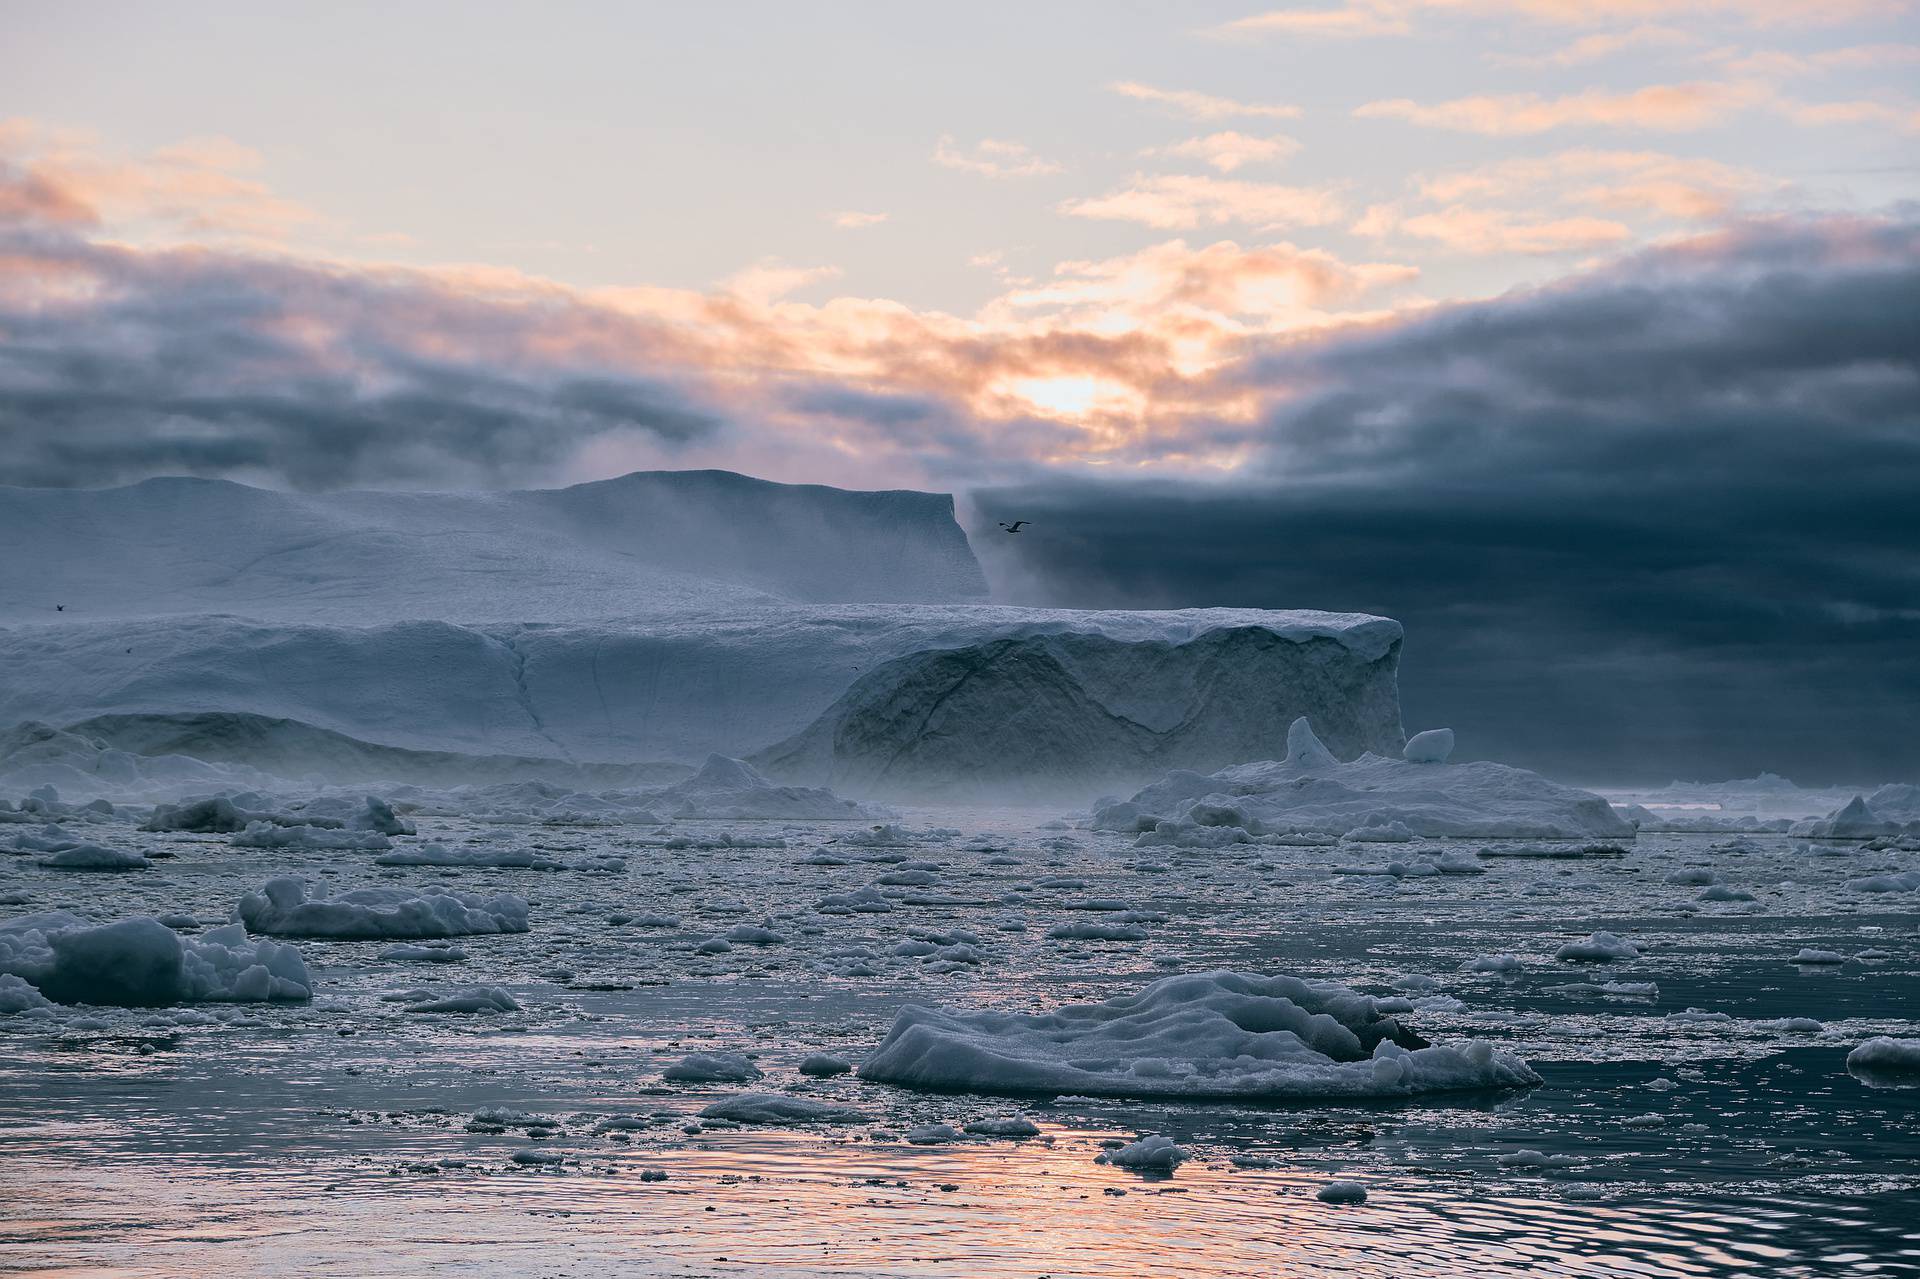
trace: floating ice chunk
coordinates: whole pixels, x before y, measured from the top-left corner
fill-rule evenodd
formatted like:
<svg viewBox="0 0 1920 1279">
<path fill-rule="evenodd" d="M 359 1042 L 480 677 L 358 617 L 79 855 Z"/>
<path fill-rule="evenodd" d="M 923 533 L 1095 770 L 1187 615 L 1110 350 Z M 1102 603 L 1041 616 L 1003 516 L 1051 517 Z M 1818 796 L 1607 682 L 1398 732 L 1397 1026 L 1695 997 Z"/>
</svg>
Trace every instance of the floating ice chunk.
<svg viewBox="0 0 1920 1279">
<path fill-rule="evenodd" d="M 112 872 L 145 869 L 153 865 L 144 855 L 106 847 L 91 843 L 82 843 L 39 859 L 36 864 L 50 869 Z"/>
<path fill-rule="evenodd" d="M 417 834 L 416 828 L 398 817 L 388 802 L 375 796 L 367 796 L 363 809 L 350 818 L 349 825 L 354 829 L 374 832 L 388 836 Z"/>
<path fill-rule="evenodd" d="M 1792 956 L 1790 962 L 1805 965 L 1839 965 L 1847 962 L 1847 957 L 1839 952 L 1815 947 L 1803 947 Z"/>
<path fill-rule="evenodd" d="M 403 1011 L 415 1014 L 470 1014 L 519 1011 L 521 1006 L 505 989 L 497 987 L 472 987 L 447 997 L 408 1004 Z"/>
<path fill-rule="evenodd" d="M 823 1078 L 844 1074 L 853 1070 L 853 1064 L 845 1059 L 826 1054 L 811 1054 L 803 1059 L 797 1067 L 801 1074 Z"/>
<path fill-rule="evenodd" d="M 32 985 L 13 972 L 0 973 L 0 1014 L 14 1014 L 52 1007 L 53 1001 L 47 999 Z"/>
<path fill-rule="evenodd" d="M 1825 1024 L 1816 1019 L 1805 1017 L 1790 1017 L 1786 1018 L 1763 1021 L 1755 1023 L 1760 1028 L 1798 1034 L 1817 1034 L 1825 1031 Z"/>
<path fill-rule="evenodd" d="M 1666 882 L 1674 885 L 1701 886 L 1714 885 L 1719 883 L 1721 878 L 1716 872 L 1703 868 L 1690 868 L 1673 872 L 1666 877 Z"/>
<path fill-rule="evenodd" d="M 1086 921 L 1060 924 L 1048 929 L 1047 937 L 1058 940 L 1140 941 L 1149 937 L 1147 930 L 1137 925 Z"/>
<path fill-rule="evenodd" d="M 388 961 L 409 962 L 451 963 L 464 961 L 468 957 L 467 952 L 457 947 L 448 945 L 427 945 L 401 944 L 383 950 L 377 958 Z"/>
<path fill-rule="evenodd" d="M 1563 1154 L 1549 1154 L 1535 1149 L 1523 1148 L 1499 1156 L 1496 1161 L 1500 1166 L 1505 1168 L 1534 1170 L 1575 1166 L 1580 1162 L 1577 1158 Z"/>
<path fill-rule="evenodd" d="M 1850 1073 L 1865 1080 L 1920 1084 L 1920 1039 L 1900 1039 L 1884 1036 L 1867 1039 L 1849 1053 L 1845 1064 Z"/>
<path fill-rule="evenodd" d="M 738 1053 L 719 1052 L 715 1053 L 694 1053 L 667 1067 L 662 1073 L 663 1079 L 675 1082 L 719 1082 L 726 1083 L 749 1082 L 763 1077 L 763 1073 L 748 1057 Z"/>
<path fill-rule="evenodd" d="M 1316 1200 L 1331 1204 L 1353 1204 L 1364 1203 L 1367 1198 L 1367 1191 L 1361 1183 L 1349 1180 L 1336 1180 L 1326 1184 L 1316 1192 Z"/>
<path fill-rule="evenodd" d="M 829 895 L 820 899 L 816 908 L 823 913 L 835 914 L 864 913 L 886 913 L 896 909 L 893 902 L 871 884 L 851 893 Z"/>
<path fill-rule="evenodd" d="M 1568 962 L 1595 963 L 1630 960 L 1639 957 L 1641 953 L 1637 946 L 1606 930 L 1598 930 L 1583 940 L 1565 943 L 1556 951 L 1555 959 Z"/>
<path fill-rule="evenodd" d="M 1499 953 L 1497 954 L 1474 957 L 1464 962 L 1461 967 L 1463 971 L 1483 973 L 1510 974 L 1518 971 L 1524 966 L 1519 957 L 1511 953 Z"/>
<path fill-rule="evenodd" d="M 1920 871 L 1909 871 L 1904 873 L 1876 875 L 1847 880 L 1847 887 L 1855 891 L 1873 893 L 1920 892 Z"/>
<path fill-rule="evenodd" d="M 1634 830 L 1601 796 L 1554 783 L 1532 772 L 1490 763 L 1420 764 L 1368 754 L 1345 764 L 1331 758 L 1301 723 L 1296 723 L 1286 758 L 1238 765 L 1207 775 L 1179 770 L 1135 794 L 1130 800 L 1096 809 L 1093 829 L 1151 834 L 1142 844 L 1217 846 L 1290 832 L 1349 833 L 1369 828 L 1391 831 L 1396 822 L 1414 835 L 1431 838 L 1577 839 L 1628 837 Z M 1214 833 L 1241 830 L 1241 836 Z"/>
<path fill-rule="evenodd" d="M 393 846 L 386 835 L 376 831 L 353 831 L 309 825 L 282 825 L 268 820 L 254 820 L 229 841 L 234 847 L 307 851 L 383 851 Z"/>
<path fill-rule="evenodd" d="M 887 1036 L 859 1067 L 862 1078 L 914 1087 L 992 1093 L 1061 1093 L 1137 1097 L 1278 1098 L 1400 1097 L 1432 1092 L 1531 1085 L 1539 1078 L 1523 1061 L 1481 1042 L 1429 1047 L 1383 1009 L 1394 1001 L 1376 1000 L 1332 982 L 1215 972 L 1165 978 L 1132 995 L 1037 1015 L 979 1011 L 939 1011 L 911 1005 L 900 1012 Z"/>
<path fill-rule="evenodd" d="M 1446 764 L 1455 746 L 1455 735 L 1451 728 L 1425 730 L 1409 738 L 1403 752 L 1403 758 L 1409 762 L 1425 764 Z"/>
<path fill-rule="evenodd" d="M 527 902 L 519 897 L 502 894 L 490 898 L 432 890 L 417 892 L 395 888 L 373 888 L 350 891 L 334 898 L 308 900 L 303 880 L 286 876 L 268 881 L 259 892 L 245 894 L 235 912 L 249 931 L 280 936 L 383 939 L 434 938 L 527 931 Z"/>
<path fill-rule="evenodd" d="M 1020 1115 L 985 1117 L 968 1121 L 963 1127 L 964 1132 L 971 1135 L 1019 1139 L 1038 1136 L 1041 1130 L 1032 1120 Z"/>
<path fill-rule="evenodd" d="M 1707 888 L 1697 896 L 1697 900 L 1705 902 L 1730 903 L 1730 902 L 1745 903 L 1753 902 L 1757 900 L 1754 894 L 1722 884 L 1716 884 Z"/>
<path fill-rule="evenodd" d="M 723 936 L 724 941 L 737 944 L 767 945 L 785 943 L 788 939 L 784 935 L 765 927 L 740 923 L 729 929 Z"/>
<path fill-rule="evenodd" d="M 564 863 L 532 850 L 493 849 L 473 846 L 451 847 L 437 843 L 428 843 L 414 847 L 400 849 L 375 858 L 374 864 L 384 866 L 424 866 L 553 870 L 565 869 Z"/>
<path fill-rule="evenodd" d="M 927 1123 L 910 1127 L 903 1135 L 903 1140 L 910 1144 L 921 1145 L 944 1144 L 964 1140 L 964 1134 L 958 1129 L 946 1123 Z"/>
<path fill-rule="evenodd" d="M 1096 1162 L 1144 1173 L 1171 1174 L 1178 1164 L 1191 1157 L 1191 1153 L 1163 1135 L 1150 1135 L 1096 1156 Z"/>
<path fill-rule="evenodd" d="M 867 1122 L 869 1116 L 856 1109 L 803 1098 L 778 1094 L 750 1093 L 733 1096 L 711 1104 L 698 1112 L 701 1118 L 726 1120 L 738 1123 L 762 1125 L 803 1124 L 811 1123 L 842 1124 Z"/>
<path fill-rule="evenodd" d="M 197 1001 L 305 1000 L 311 996 L 311 982 L 301 953 L 293 946 L 249 938 L 238 925 L 223 926 L 196 938 L 185 938 L 151 917 L 134 917 L 95 927 L 65 912 L 49 912 L 0 922 L 0 973 L 10 973 L 39 989 L 44 997 L 58 1003 L 150 1007 Z"/>
<path fill-rule="evenodd" d="M 254 820 L 267 820 L 267 815 L 241 810 L 227 797 L 209 797 L 196 800 L 184 801 L 176 805 L 158 805 L 142 829 L 153 832 L 238 833 Z"/>
</svg>

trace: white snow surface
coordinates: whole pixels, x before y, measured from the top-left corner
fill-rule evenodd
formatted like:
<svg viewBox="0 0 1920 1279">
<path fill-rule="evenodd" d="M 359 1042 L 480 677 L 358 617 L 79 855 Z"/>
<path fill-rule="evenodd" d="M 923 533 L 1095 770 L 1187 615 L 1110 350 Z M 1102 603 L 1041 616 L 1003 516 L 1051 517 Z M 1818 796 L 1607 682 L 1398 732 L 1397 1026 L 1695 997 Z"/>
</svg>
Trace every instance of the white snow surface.
<svg viewBox="0 0 1920 1279">
<path fill-rule="evenodd" d="M 1550 781 L 1531 771 L 1487 762 L 1440 764 L 1386 758 L 1369 753 L 1343 764 L 1324 747 L 1303 717 L 1290 727 L 1287 758 L 1237 765 L 1209 775 L 1179 770 L 1137 793 L 1129 801 L 1100 808 L 1093 816 L 1095 829 L 1150 832 L 1154 838 L 1141 841 L 1189 846 L 1247 841 L 1243 838 L 1318 831 L 1374 842 L 1400 842 L 1411 836 L 1435 838 L 1571 838 L 1632 835 L 1632 827 L 1600 796 Z"/>
<path fill-rule="evenodd" d="M 72 914 L 56 910 L 0 921 L 0 970 L 36 988 L 43 997 L 56 1003 L 151 1007 L 185 1002 L 299 1000 L 310 998 L 312 983 L 299 949 L 266 939 L 250 939 L 239 925 L 228 925 L 194 937 L 183 937 L 151 917 L 133 917 L 95 926 Z"/>
<path fill-rule="evenodd" d="M 1539 1078 L 1523 1060 L 1475 1040 L 1455 1046 L 1421 1046 L 1394 1018 L 1412 1007 L 1404 1000 L 1377 1000 L 1334 982 L 1218 971 L 1160 979 L 1134 995 L 1037 1014 L 904 1008 L 886 1037 L 858 1067 L 861 1078 L 909 1087 L 994 1094 L 1067 1093 L 1104 1096 L 1269 1099 L 1403 1097 L 1436 1092 L 1529 1085 Z"/>
</svg>

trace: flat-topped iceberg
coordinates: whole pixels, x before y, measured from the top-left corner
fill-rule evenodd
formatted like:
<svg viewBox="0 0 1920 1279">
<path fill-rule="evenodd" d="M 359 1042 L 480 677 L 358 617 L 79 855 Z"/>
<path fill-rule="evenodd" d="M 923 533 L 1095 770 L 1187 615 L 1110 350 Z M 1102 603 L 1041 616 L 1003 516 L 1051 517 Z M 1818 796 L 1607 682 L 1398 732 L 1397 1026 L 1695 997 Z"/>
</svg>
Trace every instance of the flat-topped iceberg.
<svg viewBox="0 0 1920 1279">
<path fill-rule="evenodd" d="M 889 1034 L 858 1067 L 861 1078 L 915 1088 L 986 1093 L 1064 1093 L 1141 1098 L 1274 1099 L 1398 1098 L 1438 1092 L 1523 1086 L 1540 1082 L 1527 1063 L 1477 1040 L 1449 1046 L 1428 1045 L 1396 1020 L 1413 1005 L 1405 999 L 1376 999 L 1334 982 L 1221 971 L 1163 978 L 1135 994 L 1040 1014 L 936 1010 L 912 1005 L 900 1011 Z"/>
<path fill-rule="evenodd" d="M 371 888 L 350 891 L 331 898 L 308 899 L 304 880 L 286 876 L 268 881 L 261 890 L 242 896 L 235 914 L 250 932 L 281 936 L 350 939 L 393 939 L 434 938 L 528 931 L 526 900 L 505 894 L 488 897 L 431 889 L 418 892 L 394 888 Z"/>
<path fill-rule="evenodd" d="M 186 938 L 151 917 L 134 917 L 96 926 L 71 913 L 55 911 L 0 920 L 0 971 L 35 987 L 41 996 L 55 1003 L 147 1007 L 202 1001 L 304 1000 L 311 996 L 311 982 L 300 950 L 268 939 L 252 939 L 237 923 Z"/>
<path fill-rule="evenodd" d="M 1450 764 L 1387 758 L 1369 753 L 1347 763 L 1335 758 L 1301 717 L 1288 730 L 1286 758 L 1238 765 L 1210 774 L 1176 771 L 1122 803 L 1103 806 L 1093 815 L 1095 829 L 1144 833 L 1143 842 L 1206 847 L 1264 837 L 1310 832 L 1365 838 L 1374 833 L 1441 838 L 1554 838 L 1631 837 L 1634 829 L 1600 796 L 1553 782 L 1527 770 L 1486 762 Z"/>
</svg>

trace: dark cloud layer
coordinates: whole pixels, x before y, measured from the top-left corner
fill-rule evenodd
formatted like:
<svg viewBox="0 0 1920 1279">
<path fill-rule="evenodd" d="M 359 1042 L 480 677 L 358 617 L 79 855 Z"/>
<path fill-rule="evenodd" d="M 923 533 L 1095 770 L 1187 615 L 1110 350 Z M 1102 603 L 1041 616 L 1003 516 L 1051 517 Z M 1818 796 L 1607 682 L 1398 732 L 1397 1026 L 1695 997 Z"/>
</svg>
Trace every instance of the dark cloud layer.
<svg viewBox="0 0 1920 1279">
<path fill-rule="evenodd" d="M 633 371 L 657 336 L 635 320 L 613 335 L 594 332 L 609 320 L 529 301 L 478 300 L 416 276 L 330 269 L 315 264 L 204 251 L 131 252 L 42 228 L 0 229 L 0 273 L 32 274 L 35 288 L 0 295 L 0 483 L 53 486 L 104 485 L 171 473 L 236 478 L 292 487 L 521 485 L 547 480 L 591 442 L 625 436 L 676 446 L 711 435 L 719 424 L 682 382 Z"/>
<path fill-rule="evenodd" d="M 1409 627 L 1402 682 L 1410 728 L 1452 724 L 1471 755 L 1520 761 L 1591 781 L 1749 775 L 1767 767 L 1810 781 L 1920 775 L 1920 233 L 1913 222 L 1773 224 L 1663 253 L 1552 290 L 1447 310 L 1411 325 L 1276 353 L 1249 365 L 1242 376 L 1294 392 L 1249 439 L 1257 451 L 1246 476 L 1225 485 L 1046 481 L 974 494 L 982 524 L 1020 516 L 1036 522 L 1014 549 L 993 544 L 999 570 L 1021 595 L 1080 606 L 1224 604 L 1364 610 L 1397 616 Z"/>
</svg>

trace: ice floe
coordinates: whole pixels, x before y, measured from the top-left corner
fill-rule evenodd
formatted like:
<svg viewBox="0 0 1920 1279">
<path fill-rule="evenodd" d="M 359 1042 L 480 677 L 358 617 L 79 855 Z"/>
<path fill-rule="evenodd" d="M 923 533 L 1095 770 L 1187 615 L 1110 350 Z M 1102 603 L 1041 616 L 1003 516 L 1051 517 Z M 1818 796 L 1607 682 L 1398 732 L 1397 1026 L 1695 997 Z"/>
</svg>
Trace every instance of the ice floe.
<svg viewBox="0 0 1920 1279">
<path fill-rule="evenodd" d="M 1476 1040 L 1457 1046 L 1429 1046 L 1401 1026 L 1394 1015 L 1412 1008 L 1406 1001 L 1374 999 L 1333 982 L 1223 972 L 1163 978 L 1135 994 L 1040 1014 L 936 1010 L 911 1005 L 899 1013 L 890 1032 L 859 1066 L 861 1078 L 912 1087 L 990 1093 L 1067 1093 L 1135 1097 L 1256 1098 L 1401 1097 L 1452 1090 L 1509 1087 L 1536 1083 L 1539 1077 L 1522 1060 Z"/>
</svg>

